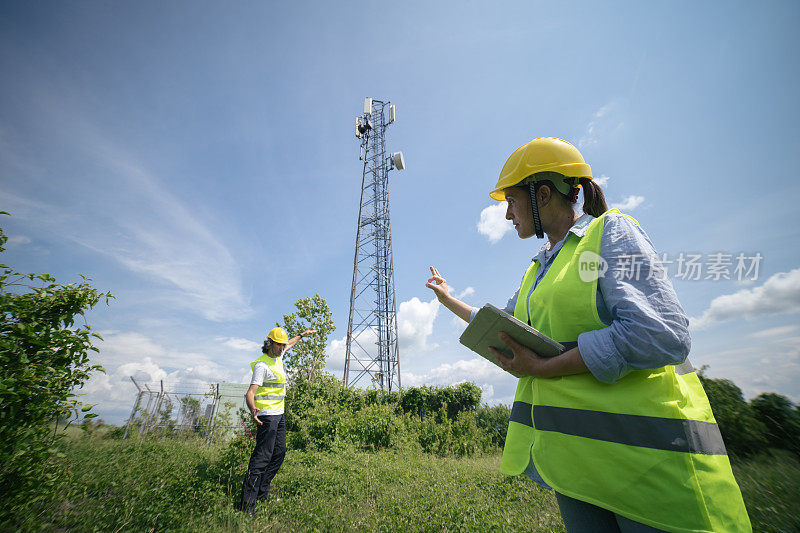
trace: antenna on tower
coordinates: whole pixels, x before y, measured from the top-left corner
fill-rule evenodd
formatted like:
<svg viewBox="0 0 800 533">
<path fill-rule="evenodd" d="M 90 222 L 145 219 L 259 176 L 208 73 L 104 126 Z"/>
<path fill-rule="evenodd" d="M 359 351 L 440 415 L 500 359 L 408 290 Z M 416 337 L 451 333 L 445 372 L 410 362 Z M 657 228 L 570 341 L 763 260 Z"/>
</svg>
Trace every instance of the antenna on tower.
<svg viewBox="0 0 800 533">
<path fill-rule="evenodd" d="M 384 390 L 399 390 L 401 386 L 395 296 L 388 189 L 388 172 L 393 169 L 404 170 L 405 164 L 401 151 L 387 157 L 385 133 L 387 126 L 395 121 L 395 105 L 365 97 L 362 114 L 356 118 L 355 135 L 360 141 L 360 158 L 363 162 L 361 197 L 357 230 L 346 347 L 346 355 L 343 382 L 347 385 L 356 385 L 365 375 Z"/>
</svg>

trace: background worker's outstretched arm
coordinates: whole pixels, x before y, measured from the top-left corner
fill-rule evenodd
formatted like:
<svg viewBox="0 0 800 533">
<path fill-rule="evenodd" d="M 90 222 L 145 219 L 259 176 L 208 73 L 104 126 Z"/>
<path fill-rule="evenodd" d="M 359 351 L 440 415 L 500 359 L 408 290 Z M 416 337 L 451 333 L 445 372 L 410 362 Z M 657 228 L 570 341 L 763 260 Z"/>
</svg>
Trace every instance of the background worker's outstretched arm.
<svg viewBox="0 0 800 533">
<path fill-rule="evenodd" d="M 426 284 L 427 287 L 433 290 L 439 302 L 456 315 L 466 322 L 470 322 L 470 315 L 472 311 L 472 307 L 465 303 L 450 295 L 449 288 L 446 281 L 435 267 L 430 266 L 431 276 Z"/>
<path fill-rule="evenodd" d="M 304 337 L 313 334 L 318 330 L 307 330 L 302 333 L 288 340 L 286 351 L 292 347 Z"/>
</svg>

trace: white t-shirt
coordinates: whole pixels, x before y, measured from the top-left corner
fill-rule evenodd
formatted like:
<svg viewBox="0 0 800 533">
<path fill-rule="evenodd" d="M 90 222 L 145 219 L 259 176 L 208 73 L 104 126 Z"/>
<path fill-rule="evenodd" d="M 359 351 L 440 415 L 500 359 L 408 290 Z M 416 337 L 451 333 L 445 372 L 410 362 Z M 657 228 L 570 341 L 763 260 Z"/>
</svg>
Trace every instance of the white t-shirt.
<svg viewBox="0 0 800 533">
<path fill-rule="evenodd" d="M 277 376 L 269 367 L 265 362 L 259 360 L 254 367 L 253 373 L 250 385 L 256 385 L 261 386 L 264 381 L 277 381 Z"/>
</svg>

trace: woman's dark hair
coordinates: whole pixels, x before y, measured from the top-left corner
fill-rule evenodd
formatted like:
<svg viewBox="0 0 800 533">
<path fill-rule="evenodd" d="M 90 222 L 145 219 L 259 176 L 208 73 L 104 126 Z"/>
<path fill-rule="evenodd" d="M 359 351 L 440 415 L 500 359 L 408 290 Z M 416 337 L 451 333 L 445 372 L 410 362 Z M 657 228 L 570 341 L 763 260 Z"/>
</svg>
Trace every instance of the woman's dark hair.
<svg viewBox="0 0 800 533">
<path fill-rule="evenodd" d="M 583 211 L 588 214 L 594 217 L 598 217 L 608 210 L 602 190 L 591 178 L 579 178 L 580 185 L 584 192 L 584 198 Z M 552 192 L 557 192 L 567 205 L 571 205 L 577 202 L 579 189 L 575 186 L 572 186 L 569 194 L 562 193 L 553 183 L 557 181 L 567 181 L 568 184 L 572 182 L 559 173 L 550 171 L 548 172 L 542 172 L 535 175 L 536 180 L 535 185 L 537 189 L 543 185 L 547 185 Z"/>
<path fill-rule="evenodd" d="M 603 192 L 599 185 L 590 178 L 579 178 L 580 183 L 584 193 L 584 197 L 583 212 L 592 215 L 590 216 L 598 217 L 608 210 Z"/>
<path fill-rule="evenodd" d="M 590 178 L 581 177 L 579 181 L 584 194 L 583 212 L 596 218 L 600 216 L 608 210 L 603 191 L 599 185 Z M 571 205 L 577 202 L 579 187 L 571 187 L 569 196 L 562 193 L 554 184 L 554 180 L 565 180 L 564 176 L 555 172 L 543 172 L 536 174 L 535 188 L 537 189 L 543 185 L 547 185 L 552 193 L 556 193 L 567 205 Z M 518 187 L 523 187 L 527 189 L 527 180 L 522 182 Z M 541 179 L 546 175 L 549 179 Z"/>
<path fill-rule="evenodd" d="M 267 353 L 272 344 L 272 343 L 271 339 L 266 339 L 268 340 L 265 340 L 262 346 L 262 353 L 265 354 Z"/>
</svg>

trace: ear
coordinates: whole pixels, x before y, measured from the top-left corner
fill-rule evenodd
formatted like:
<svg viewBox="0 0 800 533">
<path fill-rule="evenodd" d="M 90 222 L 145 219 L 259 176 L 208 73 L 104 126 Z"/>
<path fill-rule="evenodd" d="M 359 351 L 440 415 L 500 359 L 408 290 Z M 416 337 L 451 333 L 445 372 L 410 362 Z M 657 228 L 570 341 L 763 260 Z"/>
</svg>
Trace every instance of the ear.
<svg viewBox="0 0 800 533">
<path fill-rule="evenodd" d="M 539 206 L 543 207 L 547 205 L 552 197 L 551 190 L 548 185 L 540 185 L 537 190 L 537 198 Z"/>
</svg>

